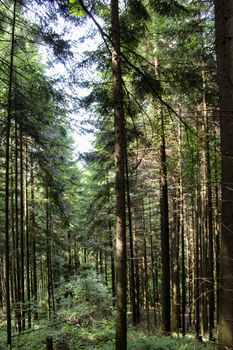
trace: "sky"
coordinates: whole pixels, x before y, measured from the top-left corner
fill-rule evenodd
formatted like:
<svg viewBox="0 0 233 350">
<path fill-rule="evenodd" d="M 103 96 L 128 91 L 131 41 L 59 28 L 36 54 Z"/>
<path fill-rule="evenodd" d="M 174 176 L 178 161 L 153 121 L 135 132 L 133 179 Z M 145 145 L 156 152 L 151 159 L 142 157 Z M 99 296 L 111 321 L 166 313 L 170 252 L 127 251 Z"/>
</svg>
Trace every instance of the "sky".
<svg viewBox="0 0 233 350">
<path fill-rule="evenodd" d="M 82 128 L 77 127 L 82 123 L 83 120 L 88 118 L 89 112 L 77 108 L 77 112 L 74 112 L 67 117 L 70 117 L 72 126 L 72 130 L 71 134 L 74 140 L 74 152 L 76 157 L 80 153 L 88 152 L 92 150 L 92 141 L 94 141 L 94 135 L 90 133 L 83 133 Z M 88 30 L 91 30 L 92 23 L 90 20 L 88 24 L 80 28 L 80 27 L 72 25 L 71 30 L 67 32 L 64 38 L 69 40 L 73 43 L 72 48 L 73 56 L 73 60 L 72 64 L 81 60 L 83 52 L 95 49 L 99 43 L 99 39 L 88 39 L 82 40 L 83 36 L 85 35 Z M 53 63 L 51 67 L 51 51 L 45 46 L 39 47 L 39 51 L 42 57 L 43 63 L 48 64 L 49 68 L 47 72 L 48 76 L 54 77 L 64 77 L 64 78 L 68 76 L 67 68 L 71 70 L 69 63 L 67 67 L 61 63 Z M 72 90 L 65 84 L 59 87 L 70 95 L 74 95 L 76 97 L 80 97 L 84 96 L 88 94 L 88 89 L 72 86 Z M 66 25 L 66 24 L 63 18 L 59 18 L 58 23 L 56 27 L 56 31 L 62 34 Z M 91 74 L 94 79 L 95 76 L 95 71 L 92 70 Z M 75 74 L 79 74 L 76 71 Z M 91 113 L 90 116 L 91 119 Z"/>
</svg>

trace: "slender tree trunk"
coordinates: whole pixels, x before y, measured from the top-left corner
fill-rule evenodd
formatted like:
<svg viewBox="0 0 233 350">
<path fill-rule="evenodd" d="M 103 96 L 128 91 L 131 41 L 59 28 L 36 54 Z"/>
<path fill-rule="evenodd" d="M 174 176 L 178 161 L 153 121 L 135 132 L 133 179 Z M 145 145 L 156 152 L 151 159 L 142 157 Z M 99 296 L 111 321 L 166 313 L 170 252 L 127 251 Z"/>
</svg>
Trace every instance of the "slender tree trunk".
<svg viewBox="0 0 233 350">
<path fill-rule="evenodd" d="M 108 255 L 106 251 L 104 253 L 104 270 L 105 280 L 105 284 L 108 288 Z"/>
<path fill-rule="evenodd" d="M 180 208 L 180 225 L 181 245 L 181 263 L 182 279 L 181 283 L 182 287 L 182 314 L 181 321 L 182 335 L 185 336 L 186 330 L 185 320 L 186 312 L 186 270 L 185 266 L 186 266 L 185 245 L 185 235 L 184 214 L 184 209 L 185 201 L 184 203 L 183 185 L 182 176 L 182 172 L 181 170 L 180 179 Z"/>
<path fill-rule="evenodd" d="M 17 246 L 16 239 L 16 228 L 15 207 L 15 189 L 14 168 L 13 146 L 13 141 L 12 143 L 11 160 L 11 174 L 10 179 L 11 177 L 11 223 L 12 245 L 12 249 L 13 247 L 12 256 L 12 281 L 11 294 L 12 294 L 11 298 L 13 305 L 14 303 L 15 317 L 15 327 L 18 327 L 18 331 L 19 329 L 18 325 L 20 321 L 18 310 L 19 305 L 19 302 L 18 297 L 19 293 L 17 281 L 17 277 L 18 273 L 17 268 L 17 259 L 16 244 Z"/>
<path fill-rule="evenodd" d="M 215 289 L 214 270 L 215 272 L 214 265 L 214 246 L 213 223 L 213 213 L 212 190 L 212 182 L 210 158 L 209 132 L 208 119 L 206 115 L 206 162 L 207 192 L 208 224 L 208 235 L 209 233 L 208 242 L 208 289 L 209 311 L 209 340 L 213 340 L 214 321 L 215 305 Z"/>
<path fill-rule="evenodd" d="M 171 255 L 172 265 L 171 272 L 172 294 L 172 329 L 174 332 L 178 332 L 181 325 L 180 308 L 181 304 L 180 291 L 180 276 L 179 251 L 180 239 L 179 235 L 180 231 L 180 213 L 178 213 L 178 207 L 177 203 L 179 199 L 175 191 L 173 198 L 172 202 L 173 202 L 172 208 L 173 206 L 173 228 L 171 238 Z"/>
<path fill-rule="evenodd" d="M 26 316 L 25 307 L 25 280 L 24 282 L 25 276 L 24 272 L 25 252 L 25 236 L 25 211 L 24 190 L 25 192 L 24 185 L 24 165 L 23 144 L 23 134 L 22 127 L 20 127 L 20 242 L 21 264 L 21 291 L 22 313 L 22 330 L 25 330 L 25 320 Z"/>
<path fill-rule="evenodd" d="M 69 229 L 67 234 L 68 246 L 68 264 L 69 270 L 71 273 L 72 269 L 72 258 L 71 243 L 71 233 Z"/>
<path fill-rule="evenodd" d="M 9 201 L 10 197 L 9 192 L 9 179 L 10 157 L 10 136 L 11 130 L 12 108 L 12 99 L 13 77 L 14 51 L 15 47 L 15 36 L 16 14 L 16 10 L 17 0 L 14 1 L 13 16 L 12 26 L 11 45 L 10 67 L 9 72 L 9 81 L 7 114 L 6 127 L 6 157 L 5 170 L 6 168 L 5 177 L 5 263 L 6 285 L 6 302 L 7 324 L 7 343 L 11 346 L 11 311 L 10 288 L 10 259 L 9 234 L 10 230 L 9 209 Z"/>
<path fill-rule="evenodd" d="M 31 219 L 32 239 L 32 290 L 34 305 L 34 309 L 33 307 L 34 313 L 34 318 L 38 320 L 37 303 L 37 298 L 38 300 L 37 293 L 37 272 L 36 251 L 36 230 L 35 209 L 35 193 L 34 172 L 34 165 L 32 161 L 31 163 Z"/>
<path fill-rule="evenodd" d="M 2 313 L 3 309 L 3 272 L 1 267 L 0 269 L 0 310 Z M 3 267 L 3 262 L 1 258 L 0 261 L 0 266 Z"/>
<path fill-rule="evenodd" d="M 46 185 L 46 245 L 47 265 L 47 285 L 48 301 L 48 305 L 49 319 L 51 319 L 52 311 L 52 293 L 51 274 L 51 244 L 50 217 L 50 204 L 49 191 L 49 187 L 50 186 Z"/>
<path fill-rule="evenodd" d="M 200 196 L 200 192 L 199 185 L 196 190 L 195 207 L 195 259 L 195 291 L 194 295 L 195 299 L 195 326 L 196 338 L 201 341 L 202 340 L 201 333 L 201 329 L 200 308 L 200 266 L 201 264 L 200 259 L 201 251 L 200 253 L 201 239 L 201 227 L 200 208 L 201 200 Z"/>
<path fill-rule="evenodd" d="M 149 331 L 150 327 L 150 318 L 149 299 L 149 284 L 148 263 L 147 254 L 146 233 L 145 214 L 145 210 L 143 198 L 142 199 L 142 218 L 143 224 L 142 228 L 143 232 L 143 265 L 144 285 L 145 300 L 146 318 L 147 328 Z"/>
<path fill-rule="evenodd" d="M 139 321 L 138 317 L 137 316 L 136 301 L 135 292 L 135 277 L 134 256 L 134 246 L 133 233 L 132 220 L 131 205 L 130 190 L 129 179 L 128 166 L 127 147 L 125 146 L 125 157 L 126 179 L 126 186 L 127 200 L 128 216 L 129 238 L 130 260 L 130 291 L 131 301 L 132 315 L 132 319 L 133 325 L 136 325 Z"/>
<path fill-rule="evenodd" d="M 189 213 L 186 212 L 186 223 L 189 223 L 188 224 L 185 228 L 186 232 L 190 232 L 190 235 L 187 236 L 188 240 L 187 248 L 188 266 L 188 285 L 189 283 L 188 292 L 188 327 L 192 327 L 193 326 L 194 316 L 194 309 L 195 301 L 194 297 L 195 291 L 195 284 L 196 286 L 195 279 L 195 236 L 194 221 L 195 223 L 194 216 L 194 204 L 193 193 L 191 193 L 191 203 L 192 207 L 191 212 L 191 218 L 189 214 Z"/>
<path fill-rule="evenodd" d="M 50 277 L 51 293 L 52 311 L 53 318 L 55 316 L 56 310 L 55 300 L 54 289 L 54 280 L 53 265 L 52 256 L 53 258 L 52 249 L 52 229 L 53 231 L 52 224 L 52 201 L 51 194 L 49 194 L 50 205 L 49 206 L 49 222 L 50 244 Z"/>
<path fill-rule="evenodd" d="M 220 199 L 220 193 L 219 178 L 218 165 L 217 167 L 218 161 L 217 157 L 218 155 L 217 147 L 215 144 L 214 157 L 214 168 L 215 190 L 215 224 L 214 228 L 215 232 L 215 255 L 216 277 L 216 312 L 217 316 L 216 318 L 217 324 L 219 324 L 218 320 L 219 316 L 219 291 L 220 287 L 219 280 L 219 268 L 220 246 L 220 202 L 219 197 Z M 214 137 L 216 135 L 216 131 L 215 129 L 215 133 Z"/>
<path fill-rule="evenodd" d="M 13 150 L 13 141 L 11 140 L 11 169 L 11 173 L 10 177 L 11 183 L 11 226 L 12 246 L 13 249 L 12 254 L 12 264 L 11 262 L 12 268 L 12 274 L 11 272 L 12 277 L 11 296 L 12 303 L 14 306 L 15 312 L 15 316 L 16 320 L 18 320 L 17 307 L 17 297 L 18 295 L 17 284 L 16 253 L 16 245 L 15 224 L 15 216 L 14 203 L 15 205 L 14 198 L 15 191 L 14 188 L 14 175 L 13 177 L 14 172 L 13 165 L 14 165 Z"/>
<path fill-rule="evenodd" d="M 113 247 L 112 230 L 112 228 L 110 220 L 109 221 L 109 245 L 111 252 L 111 275 L 112 279 L 111 280 L 112 288 L 113 306 L 115 306 L 115 263 Z"/>
<path fill-rule="evenodd" d="M 96 250 L 95 266 L 96 270 L 96 274 L 99 275 L 100 271 L 99 273 L 99 249 Z"/>
<path fill-rule="evenodd" d="M 103 255 L 103 251 L 100 247 L 99 252 L 99 268 L 101 276 L 102 277 L 103 277 L 104 271 L 104 266 Z"/>
<path fill-rule="evenodd" d="M 17 313 L 18 331 L 21 332 L 21 280 L 20 275 L 21 277 L 20 267 L 21 263 L 20 262 L 20 256 L 19 235 L 19 213 L 18 192 L 18 141 L 18 132 L 17 121 L 15 121 L 15 230 L 16 252 L 16 269 L 17 291 Z"/>
<path fill-rule="evenodd" d="M 152 214 L 150 198 L 149 196 L 149 222 L 150 232 L 149 230 L 150 238 L 150 248 L 151 262 L 152 280 L 152 304 L 154 316 L 154 324 L 155 328 L 157 324 L 157 320 L 156 303 L 156 297 L 157 293 L 156 288 L 156 282 L 155 263 L 155 245 L 153 240 L 152 231 Z"/>
<path fill-rule="evenodd" d="M 30 247 L 29 226 L 29 218 L 28 191 L 28 181 L 27 179 L 29 170 L 28 159 L 28 145 L 26 140 L 25 151 L 26 170 L 25 173 L 25 219 L 26 239 L 26 266 L 27 286 L 27 302 L 28 324 L 28 328 L 31 328 L 31 295 L 30 270 Z"/>
<path fill-rule="evenodd" d="M 232 123 L 233 117 L 233 91 L 232 87 L 233 81 L 233 0 L 215 0 L 215 14 L 216 46 L 220 105 L 221 150 L 222 158 L 222 192 L 221 225 L 220 270 L 219 313 L 219 350 L 222 350 L 233 346 L 233 329 L 232 325 L 233 319 L 233 301 L 232 297 L 233 285 L 233 237 L 232 233 L 233 225 L 233 208 L 232 204 L 233 198 L 232 186 L 233 172 L 233 127 Z"/>
<path fill-rule="evenodd" d="M 140 322 L 141 316 L 140 308 L 141 304 L 140 293 L 140 277 L 139 258 L 139 252 L 137 238 L 136 229 L 135 231 L 133 237 L 135 252 L 134 256 L 135 260 L 134 262 L 135 264 L 135 298 L 136 316 L 136 317 L 139 323 Z"/>
<path fill-rule="evenodd" d="M 126 228 L 125 205 L 125 176 L 124 135 L 124 115 L 123 106 L 122 83 L 121 64 L 120 41 L 120 34 L 119 15 L 118 0 L 111 0 L 111 12 L 112 34 L 112 60 L 113 82 L 114 104 L 115 128 L 115 157 L 116 179 L 116 350 L 127 350 L 127 283 L 126 260 Z"/>
<path fill-rule="evenodd" d="M 168 197 L 167 172 L 166 157 L 166 150 L 164 130 L 163 116 L 161 111 L 161 133 L 162 131 L 161 142 L 160 156 L 161 162 L 160 187 L 161 194 L 160 195 L 160 202 L 161 224 L 161 251 L 162 273 L 162 295 L 161 299 L 162 309 L 162 327 L 165 334 L 170 334 L 171 328 L 171 312 L 170 289 L 170 249 L 169 244 L 170 240 L 169 233 L 169 220 Z"/>
</svg>

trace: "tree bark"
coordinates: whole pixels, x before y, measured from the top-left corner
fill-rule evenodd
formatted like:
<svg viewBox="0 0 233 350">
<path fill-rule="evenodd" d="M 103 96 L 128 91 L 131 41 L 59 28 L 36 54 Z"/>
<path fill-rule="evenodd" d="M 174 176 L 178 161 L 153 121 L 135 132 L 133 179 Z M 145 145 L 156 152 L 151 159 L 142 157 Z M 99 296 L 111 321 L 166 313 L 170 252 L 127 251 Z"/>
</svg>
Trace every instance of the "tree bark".
<svg viewBox="0 0 233 350">
<path fill-rule="evenodd" d="M 120 34 L 119 13 L 118 0 L 111 0 L 111 13 L 112 35 L 112 61 L 113 83 L 114 105 L 115 129 L 115 159 L 116 181 L 116 266 L 116 350 L 127 350 L 127 283 L 126 260 L 126 228 L 125 205 L 125 180 L 124 129 L 124 115 L 123 104 L 122 83 L 121 64 L 120 41 Z"/>
<path fill-rule="evenodd" d="M 165 334 L 170 334 L 171 328 L 171 312 L 170 289 L 170 249 L 169 244 L 170 240 L 169 233 L 169 220 L 168 197 L 167 172 L 166 157 L 166 148 L 164 130 L 164 125 L 162 111 L 161 113 L 161 133 L 162 131 L 161 140 L 160 157 L 161 163 L 160 186 L 160 204 L 161 226 L 161 251 L 162 273 L 162 291 L 161 295 L 162 313 L 162 327 Z"/>
<path fill-rule="evenodd" d="M 16 316 L 18 324 L 18 331 L 21 332 L 21 302 L 20 304 L 21 296 L 21 284 L 20 275 L 21 277 L 20 270 L 20 261 L 19 240 L 19 214 L 18 193 L 18 127 L 16 119 L 15 122 L 15 180 L 15 226 L 16 256 L 16 270 L 17 292 L 17 299 L 16 297 L 17 305 L 17 316 Z"/>
<path fill-rule="evenodd" d="M 10 136 L 11 130 L 12 108 L 12 99 L 13 77 L 14 51 L 15 47 L 15 36 L 16 14 L 16 10 L 17 0 L 14 1 L 13 16 L 12 26 L 11 45 L 11 53 L 10 60 L 9 77 L 8 100 L 7 112 L 6 125 L 6 151 L 5 180 L 5 262 L 6 284 L 6 303 L 7 325 L 7 343 L 11 346 L 11 311 L 10 288 L 10 261 L 9 232 L 10 228 L 9 211 L 9 201 L 10 197 L 9 192 L 9 179 L 10 157 Z"/>
<path fill-rule="evenodd" d="M 36 235 L 36 230 L 35 209 L 35 192 L 34 171 L 34 165 L 32 161 L 31 164 L 31 213 L 30 217 L 31 221 L 32 237 L 32 293 L 34 304 L 33 313 L 34 311 L 34 318 L 38 320 L 37 303 L 37 276 L 37 272 L 36 251 L 37 242 Z"/>
<path fill-rule="evenodd" d="M 128 216 L 129 238 L 130 260 L 130 291 L 132 314 L 132 319 L 133 325 L 136 325 L 139 321 L 136 305 L 136 301 L 135 278 L 135 274 L 134 253 L 134 247 L 133 232 L 132 219 L 131 204 L 130 191 L 129 176 L 128 167 L 127 146 L 125 142 L 125 158 L 126 180 L 126 184 L 127 202 Z"/>
<path fill-rule="evenodd" d="M 25 175 L 25 219 L 26 239 L 26 266 L 27 286 L 27 303 L 28 323 L 28 328 L 31 328 L 31 292 L 30 273 L 30 245 L 29 224 L 29 217 L 28 188 L 28 181 L 27 179 L 29 170 L 28 157 L 28 145 L 26 140 L 25 151 L 26 168 Z"/>
<path fill-rule="evenodd" d="M 220 106 L 220 121 L 221 143 L 222 165 L 222 182 L 221 235 L 220 260 L 219 307 L 219 350 L 222 350 L 232 346 L 233 342 L 233 300 L 232 296 L 233 286 L 233 237 L 232 233 L 233 227 L 233 208 L 232 204 L 233 198 L 232 186 L 233 172 L 233 126 L 232 122 L 233 118 L 233 91 L 232 87 L 233 81 L 233 0 L 215 0 L 215 16 L 216 46 L 218 75 Z"/>
<path fill-rule="evenodd" d="M 24 186 L 24 165 L 23 144 L 23 133 L 21 125 L 20 127 L 20 160 L 20 242 L 21 264 L 21 291 L 22 313 L 22 330 L 25 330 L 25 319 L 26 315 L 25 306 L 25 273 L 24 275 L 25 269 L 24 270 L 25 261 L 25 200 L 24 195 L 25 191 Z"/>
</svg>

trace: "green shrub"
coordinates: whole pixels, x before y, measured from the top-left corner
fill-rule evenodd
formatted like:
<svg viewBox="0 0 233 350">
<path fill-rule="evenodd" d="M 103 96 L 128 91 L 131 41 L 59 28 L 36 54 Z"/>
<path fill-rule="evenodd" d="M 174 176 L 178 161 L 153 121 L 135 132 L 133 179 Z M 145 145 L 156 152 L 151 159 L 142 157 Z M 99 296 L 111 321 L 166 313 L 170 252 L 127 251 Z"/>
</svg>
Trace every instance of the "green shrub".
<svg viewBox="0 0 233 350">
<path fill-rule="evenodd" d="M 100 278 L 91 270 L 85 270 L 81 275 L 75 276 L 67 283 L 62 285 L 57 289 L 56 294 L 59 301 L 59 309 L 58 316 L 73 324 L 76 324 L 80 326 L 86 326 L 90 325 L 100 318 L 108 317 L 112 315 L 112 298 L 106 287 L 103 284 Z"/>
</svg>

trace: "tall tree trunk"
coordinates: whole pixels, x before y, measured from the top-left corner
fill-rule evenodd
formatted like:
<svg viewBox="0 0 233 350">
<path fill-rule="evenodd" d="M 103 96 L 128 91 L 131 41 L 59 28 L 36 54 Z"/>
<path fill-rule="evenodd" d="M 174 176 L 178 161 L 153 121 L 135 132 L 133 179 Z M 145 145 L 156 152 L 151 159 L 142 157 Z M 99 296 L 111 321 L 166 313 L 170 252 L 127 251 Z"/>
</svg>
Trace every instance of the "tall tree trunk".
<svg viewBox="0 0 233 350">
<path fill-rule="evenodd" d="M 180 179 L 180 208 L 180 225 L 181 245 L 181 263 L 182 279 L 181 283 L 182 287 L 182 314 L 181 321 L 182 319 L 181 325 L 182 331 L 182 335 L 185 336 L 186 330 L 185 320 L 186 310 L 186 271 L 185 264 L 186 266 L 185 246 L 185 231 L 184 226 L 185 228 L 184 219 L 184 208 L 185 204 L 184 200 L 183 187 L 182 172 L 181 170 Z"/>
<path fill-rule="evenodd" d="M 26 315 L 25 308 L 25 280 L 24 282 L 25 276 L 24 272 L 25 252 L 24 253 L 25 246 L 25 241 L 24 237 L 25 233 L 25 211 L 24 190 L 25 192 L 24 185 L 24 165 L 23 144 L 23 133 L 21 125 L 20 127 L 20 180 L 20 242 L 21 264 L 21 291 L 22 313 L 22 330 L 26 329 L 25 328 L 25 319 Z"/>
<path fill-rule="evenodd" d="M 200 210 L 201 200 L 200 191 L 200 187 L 197 183 L 197 187 L 195 197 L 195 223 L 194 227 L 195 233 L 195 290 L 194 294 L 195 300 L 195 326 L 196 338 L 201 341 L 202 339 L 201 334 L 201 330 L 200 307 L 200 269 L 201 261 L 200 263 L 201 247 L 201 225 Z"/>
<path fill-rule="evenodd" d="M 216 282 L 216 310 L 217 315 L 216 320 L 218 325 L 219 307 L 219 291 L 220 287 L 219 282 L 219 267 L 220 245 L 220 229 L 221 231 L 220 222 L 220 199 L 219 201 L 220 195 L 219 175 L 217 163 L 218 165 L 218 154 L 217 147 L 215 144 L 214 151 L 214 173 L 215 189 L 214 188 L 215 195 L 215 228 L 214 226 L 215 234 L 215 250 Z M 216 128 L 215 126 L 214 132 L 214 136 L 216 136 Z"/>
<path fill-rule="evenodd" d="M 38 320 L 37 303 L 37 276 L 37 272 L 36 251 L 36 230 L 35 209 L 35 193 L 34 172 L 34 165 L 32 160 L 31 165 L 31 216 L 30 214 L 31 219 L 32 239 L 32 292 L 34 304 L 34 309 L 33 307 L 34 313 L 34 318 Z"/>
<path fill-rule="evenodd" d="M 162 327 L 165 334 L 170 334 L 171 328 L 171 312 L 170 289 L 170 249 L 169 244 L 170 240 L 169 233 L 169 220 L 168 197 L 167 172 L 166 157 L 166 148 L 164 130 L 164 124 L 162 110 L 161 112 L 161 133 L 162 131 L 161 140 L 160 157 L 161 163 L 160 186 L 160 204 L 161 226 L 161 251 L 162 273 L 162 295 L 161 299 L 162 309 Z"/>
<path fill-rule="evenodd" d="M 16 315 L 18 326 L 18 331 L 21 332 L 21 286 L 20 288 L 21 284 L 20 275 L 21 277 L 20 268 L 20 261 L 19 240 L 19 214 L 18 193 L 18 129 L 17 122 L 15 119 L 15 180 L 14 178 L 15 184 L 15 237 L 16 245 L 15 243 L 16 249 L 16 271 L 17 291 L 17 295 L 16 299 L 17 303 L 17 317 Z"/>
<path fill-rule="evenodd" d="M 216 40 L 216 45 L 220 106 L 221 149 L 222 159 L 222 188 L 221 231 L 220 264 L 219 319 L 219 350 L 222 350 L 232 346 L 233 342 L 233 329 L 232 325 L 233 319 L 233 301 L 232 297 L 233 285 L 233 237 L 232 233 L 233 227 L 233 208 L 232 204 L 233 198 L 232 184 L 233 174 L 233 127 L 232 123 L 233 117 L 233 91 L 232 87 L 233 81 L 233 0 L 215 0 L 215 18 Z"/>
<path fill-rule="evenodd" d="M 181 325 L 180 308 L 181 304 L 180 291 L 180 276 L 179 255 L 179 251 L 180 239 L 179 235 L 180 231 L 180 213 L 178 213 L 178 205 L 177 203 L 179 199 L 176 191 L 174 191 L 173 198 L 172 202 L 173 202 L 172 208 L 173 214 L 173 228 L 171 236 L 171 254 L 172 264 L 171 273 L 172 295 L 172 315 L 171 319 L 172 325 L 172 329 L 174 332 L 178 332 Z"/>
<path fill-rule="evenodd" d="M 156 250 L 155 245 L 152 234 L 152 214 L 150 198 L 149 196 L 149 224 L 150 244 L 150 248 L 151 264 L 152 284 L 152 303 L 154 319 L 154 325 L 156 328 L 157 322 L 157 317 L 156 306 L 157 301 L 156 298 L 157 293 L 156 286 L 156 278 L 157 278 L 155 270 L 155 254 Z"/>
<path fill-rule="evenodd" d="M 144 296 L 145 304 L 146 318 L 147 328 L 149 331 L 150 327 L 150 318 L 149 299 L 149 279 L 148 268 L 147 249 L 147 243 L 146 245 L 147 240 L 146 233 L 145 214 L 145 208 L 143 198 L 142 199 L 142 225 L 143 249 L 143 266 L 144 292 L 145 298 Z"/>
<path fill-rule="evenodd" d="M 137 314 L 135 290 L 135 274 L 134 253 L 134 242 L 133 237 L 132 216 L 131 208 L 130 187 L 129 180 L 128 163 L 127 150 L 126 141 L 125 143 L 125 158 L 126 180 L 126 184 L 127 202 L 128 216 L 129 238 L 130 260 L 130 293 L 131 299 L 130 297 L 132 312 L 132 319 L 133 325 L 136 325 L 139 321 L 138 314 Z"/>
<path fill-rule="evenodd" d="M 12 270 L 11 279 L 12 277 L 11 296 L 12 304 L 14 305 L 15 313 L 16 320 L 18 320 L 17 307 L 17 298 L 18 294 L 17 285 L 17 278 L 16 251 L 16 247 L 15 222 L 15 218 L 14 213 L 15 215 L 14 204 L 15 204 L 14 199 L 14 193 L 15 195 L 14 186 L 14 175 L 13 177 L 14 171 L 13 166 L 14 164 L 13 149 L 11 151 L 11 165 L 10 163 L 11 171 L 10 179 L 11 181 L 11 226 L 12 246 L 12 250 L 13 248 L 11 262 Z M 13 148 L 13 141 L 11 139 L 11 148 Z"/>
<path fill-rule="evenodd" d="M 127 283 L 126 260 L 126 229 L 125 206 L 125 175 L 124 136 L 124 115 L 123 106 L 122 83 L 121 64 L 120 41 L 119 9 L 118 4 L 118 0 L 111 0 L 111 13 L 112 35 L 112 62 L 113 82 L 114 104 L 115 128 L 115 157 L 116 179 L 116 350 L 127 350 Z"/>
<path fill-rule="evenodd" d="M 3 262 L 1 258 L 0 260 L 0 267 L 1 265 L 0 272 L 0 312 L 4 311 L 3 310 L 3 270 L 2 272 L 3 266 Z"/>
<path fill-rule="evenodd" d="M 109 237 L 109 243 L 111 262 L 111 281 L 113 302 L 113 306 L 115 306 L 115 262 L 113 246 L 112 228 L 111 220 L 109 216 L 108 225 Z M 110 192 L 108 189 L 108 203 L 110 203 Z M 110 217 L 111 212 L 109 208 L 109 212 L 108 213 Z"/>
<path fill-rule="evenodd" d="M 7 324 L 7 344 L 11 345 L 11 311 L 10 288 L 10 259 L 9 234 L 10 230 L 9 209 L 9 198 L 10 200 L 9 191 L 9 179 L 10 157 L 10 136 L 11 130 L 12 108 L 12 99 L 13 77 L 14 51 L 15 47 L 15 36 L 16 14 L 16 10 L 17 0 L 14 1 L 13 16 L 12 26 L 11 45 L 11 51 L 9 73 L 9 78 L 8 101 L 7 111 L 6 130 L 6 148 L 5 181 L 5 263 L 6 285 L 6 302 Z"/>
<path fill-rule="evenodd" d="M 51 274 L 51 232 L 50 227 L 51 229 L 50 222 L 50 202 L 49 191 L 49 187 L 46 183 L 46 248 L 47 268 L 47 281 L 48 305 L 48 309 L 49 319 L 51 319 L 52 311 L 52 293 Z"/>
<path fill-rule="evenodd" d="M 28 146 L 27 141 L 26 139 L 25 150 L 25 159 L 26 163 L 25 180 L 25 219 L 26 239 L 26 266 L 27 286 L 27 303 L 28 323 L 28 328 L 31 328 L 31 304 L 30 306 L 31 300 L 31 293 L 30 274 L 30 247 L 29 226 L 29 218 L 28 191 L 28 183 L 27 179 L 29 170 L 28 157 Z"/>
</svg>

